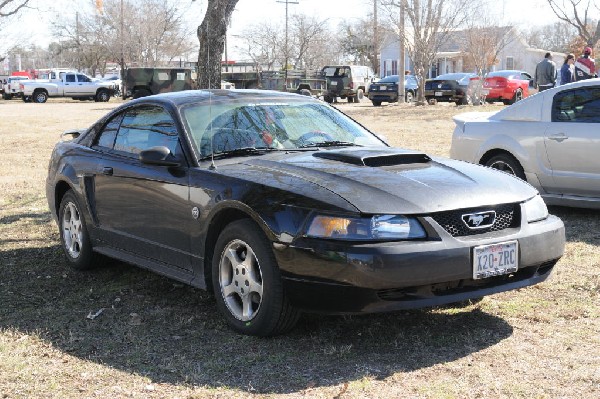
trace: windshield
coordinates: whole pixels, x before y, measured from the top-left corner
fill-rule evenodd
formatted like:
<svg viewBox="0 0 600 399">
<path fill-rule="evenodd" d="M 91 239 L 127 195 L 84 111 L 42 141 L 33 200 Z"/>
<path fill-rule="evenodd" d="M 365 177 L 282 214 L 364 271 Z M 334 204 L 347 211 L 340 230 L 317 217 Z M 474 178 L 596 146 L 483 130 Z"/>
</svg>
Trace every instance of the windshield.
<svg viewBox="0 0 600 399">
<path fill-rule="evenodd" d="M 187 105 L 182 110 L 182 119 L 188 130 L 201 158 L 216 154 L 251 148 L 259 149 L 292 150 L 313 147 L 339 145 L 386 146 L 377 137 L 332 107 L 313 100 L 308 101 L 288 98 L 246 97 L 245 98 L 208 101 Z"/>
<path fill-rule="evenodd" d="M 345 67 L 341 66 L 343 67 L 325 67 L 323 70 L 324 75 L 331 78 L 334 77 L 345 77 L 350 75 L 350 69 L 349 67 Z"/>
</svg>

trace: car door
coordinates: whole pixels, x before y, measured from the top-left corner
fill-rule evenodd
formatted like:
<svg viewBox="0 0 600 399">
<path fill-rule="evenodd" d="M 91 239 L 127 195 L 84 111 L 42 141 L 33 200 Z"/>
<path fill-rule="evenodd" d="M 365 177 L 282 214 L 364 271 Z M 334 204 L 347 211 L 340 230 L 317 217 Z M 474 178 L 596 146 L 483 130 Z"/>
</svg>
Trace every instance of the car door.
<svg viewBox="0 0 600 399">
<path fill-rule="evenodd" d="M 64 81 L 63 85 L 64 89 L 64 95 L 67 96 L 78 96 L 79 94 L 77 78 L 75 73 L 66 73 L 64 76 Z"/>
<path fill-rule="evenodd" d="M 190 249 L 190 232 L 192 216 L 189 198 L 189 173 L 175 122 L 169 113 L 161 107 L 144 105 L 130 108 L 110 120 L 99 134 L 94 147 L 102 155 L 94 180 L 94 200 L 100 238 L 110 246 L 183 270 L 191 270 Z M 139 159 L 140 151 L 157 146 L 166 146 L 183 166 L 171 167 L 144 164 Z"/>
<path fill-rule="evenodd" d="M 83 74 L 76 74 L 77 83 L 75 87 L 76 92 L 80 95 L 85 96 L 94 96 L 96 93 L 95 86 L 91 79 L 87 76 Z"/>
<path fill-rule="evenodd" d="M 552 121 L 546 131 L 545 138 L 546 149 L 552 172 L 554 185 L 546 190 L 551 193 L 560 193 L 568 195 L 600 197 L 600 86 L 587 86 L 559 92 L 553 98 L 551 115 Z"/>
</svg>

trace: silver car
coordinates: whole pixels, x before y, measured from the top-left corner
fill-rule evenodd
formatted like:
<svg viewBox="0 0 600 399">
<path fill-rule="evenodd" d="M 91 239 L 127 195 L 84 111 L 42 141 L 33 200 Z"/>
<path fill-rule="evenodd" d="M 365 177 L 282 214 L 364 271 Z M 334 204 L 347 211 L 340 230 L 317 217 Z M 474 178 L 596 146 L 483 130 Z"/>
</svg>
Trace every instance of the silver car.
<svg viewBox="0 0 600 399">
<path fill-rule="evenodd" d="M 457 159 L 485 165 L 513 174 L 527 181 L 539 190 L 547 204 L 593 208 L 600 209 L 600 79 L 591 79 L 561 86 L 536 94 L 498 112 L 490 113 L 473 112 L 459 115 L 454 118 L 456 125 L 452 138 L 451 157 Z"/>
</svg>

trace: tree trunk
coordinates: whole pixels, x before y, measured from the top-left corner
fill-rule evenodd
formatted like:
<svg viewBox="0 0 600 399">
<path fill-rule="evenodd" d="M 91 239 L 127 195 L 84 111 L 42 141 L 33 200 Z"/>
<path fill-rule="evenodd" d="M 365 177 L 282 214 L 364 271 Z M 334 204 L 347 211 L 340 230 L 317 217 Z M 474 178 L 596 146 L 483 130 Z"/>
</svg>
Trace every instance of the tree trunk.
<svg viewBox="0 0 600 399">
<path fill-rule="evenodd" d="M 208 0 L 207 10 L 204 19 L 196 32 L 199 40 L 198 71 L 197 83 L 199 89 L 211 89 L 220 88 L 221 76 L 221 60 L 225 44 L 227 28 L 231 15 L 236 5 L 239 0 Z"/>
</svg>

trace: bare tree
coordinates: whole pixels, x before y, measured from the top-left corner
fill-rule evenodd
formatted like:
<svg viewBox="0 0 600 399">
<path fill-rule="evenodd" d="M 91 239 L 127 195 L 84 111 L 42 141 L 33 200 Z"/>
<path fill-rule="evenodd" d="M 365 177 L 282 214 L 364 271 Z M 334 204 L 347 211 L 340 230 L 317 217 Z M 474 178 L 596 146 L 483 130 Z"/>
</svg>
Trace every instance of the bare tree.
<svg viewBox="0 0 600 399">
<path fill-rule="evenodd" d="M 199 88 L 220 88 L 221 74 L 221 60 L 224 49 L 227 27 L 238 0 L 208 0 L 207 10 L 204 19 L 197 30 L 197 36 L 199 40 L 198 67 L 198 77 L 197 82 Z"/>
<path fill-rule="evenodd" d="M 575 53 L 580 50 L 585 43 L 579 43 L 583 40 L 579 36 L 577 30 L 571 24 L 561 21 L 539 27 L 535 27 L 527 31 L 523 32 L 523 35 L 530 46 L 555 52 L 571 53 Z"/>
<path fill-rule="evenodd" d="M 97 9 L 80 11 L 75 19 L 64 16 L 57 18 L 54 27 L 55 36 L 59 39 L 59 50 L 66 58 L 75 57 L 74 65 L 81 69 L 87 69 L 92 74 L 99 72 L 104 75 L 107 63 L 120 60 L 122 49 L 128 65 L 155 67 L 167 64 L 177 58 L 192 51 L 193 45 L 190 39 L 191 33 L 185 26 L 182 16 L 183 12 L 179 10 L 177 1 L 173 0 L 128 0 L 123 2 L 123 13 L 126 17 L 122 41 L 120 32 L 121 20 L 121 0 L 105 0 L 100 14 Z M 153 9 L 152 14 L 146 11 L 147 7 Z"/>
<path fill-rule="evenodd" d="M 274 68 L 277 63 L 284 59 L 283 48 L 284 44 L 281 40 L 283 29 L 280 25 L 267 22 L 260 24 L 251 25 L 244 30 L 241 35 L 243 38 L 244 46 L 241 50 L 244 55 L 250 58 L 253 62 L 270 70 Z"/>
<path fill-rule="evenodd" d="M 14 15 L 27 6 L 30 0 L 0 0 L 0 18 L 9 16 Z"/>
<path fill-rule="evenodd" d="M 397 24 L 398 19 L 397 14 L 401 1 L 405 2 L 406 17 L 411 29 L 404 35 L 406 48 L 412 61 L 416 73 L 421 79 L 417 99 L 420 104 L 424 103 L 424 83 L 427 78 L 428 72 L 440 48 L 446 41 L 449 33 L 462 25 L 471 16 L 472 10 L 476 9 L 477 1 L 465 0 L 392 0 L 384 4 L 393 23 Z"/>
<path fill-rule="evenodd" d="M 328 21 L 319 19 L 301 14 L 290 16 L 289 35 L 290 39 L 289 48 L 289 58 L 293 68 L 314 69 L 331 62 L 338 57 L 339 53 L 337 40 L 332 40 L 332 34 L 328 26 Z M 259 65 L 271 70 L 285 67 L 285 28 L 280 24 L 268 22 L 264 22 L 259 24 L 251 25 L 242 32 L 244 47 L 240 50 L 247 56 Z"/>
<path fill-rule="evenodd" d="M 573 26 L 577 31 L 579 35 L 585 42 L 589 46 L 593 48 L 600 40 L 600 20 L 593 21 L 590 15 L 593 6 L 598 12 L 600 8 L 597 4 L 597 0 L 547 0 L 553 11 L 560 20 Z"/>
<path fill-rule="evenodd" d="M 376 29 L 374 29 L 374 22 L 372 16 L 368 16 L 364 19 L 351 22 L 349 21 L 340 23 L 340 30 L 345 33 L 340 39 L 340 45 L 345 55 L 352 57 L 355 62 L 359 62 L 366 65 L 367 61 L 375 72 L 379 69 L 379 65 L 378 56 L 385 37 L 393 32 L 388 23 L 378 20 Z"/>
</svg>

